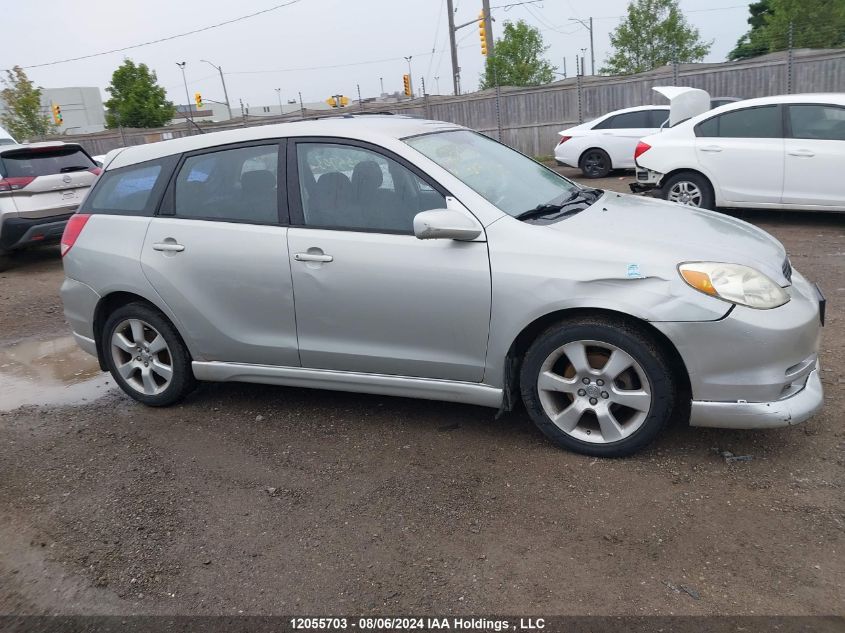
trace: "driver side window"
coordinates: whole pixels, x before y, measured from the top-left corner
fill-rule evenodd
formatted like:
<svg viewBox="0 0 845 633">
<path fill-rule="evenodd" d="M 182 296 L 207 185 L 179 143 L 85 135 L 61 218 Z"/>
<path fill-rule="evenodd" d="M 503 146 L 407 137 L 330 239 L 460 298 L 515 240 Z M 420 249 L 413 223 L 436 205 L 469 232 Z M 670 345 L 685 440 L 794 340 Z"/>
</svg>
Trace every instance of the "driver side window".
<svg viewBox="0 0 845 633">
<path fill-rule="evenodd" d="M 421 211 L 446 207 L 445 198 L 415 174 L 397 162 L 381 154 L 365 148 L 343 144 L 306 142 L 297 144 L 297 161 L 304 221 L 307 226 L 314 227 L 396 233 L 413 233 L 413 217 Z"/>
</svg>

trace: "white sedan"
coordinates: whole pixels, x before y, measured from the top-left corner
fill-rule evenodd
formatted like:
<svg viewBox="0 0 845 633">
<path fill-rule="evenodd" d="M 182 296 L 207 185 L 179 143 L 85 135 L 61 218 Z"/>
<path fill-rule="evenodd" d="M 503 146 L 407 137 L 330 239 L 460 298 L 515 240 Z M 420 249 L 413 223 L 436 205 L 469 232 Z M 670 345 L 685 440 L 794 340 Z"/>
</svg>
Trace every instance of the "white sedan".
<svg viewBox="0 0 845 633">
<path fill-rule="evenodd" d="M 559 134 L 561 138 L 554 152 L 557 164 L 579 168 L 587 178 L 599 178 L 607 176 L 612 169 L 631 169 L 635 168 L 633 156 L 634 150 L 640 138 L 657 132 L 669 116 L 669 106 L 657 106 L 652 105 L 628 108 L 615 111 L 591 121 L 563 130 Z"/>
<path fill-rule="evenodd" d="M 631 187 L 636 191 L 655 189 L 667 200 L 701 208 L 732 207 L 845 211 L 845 93 L 772 96 L 746 100 L 705 112 L 642 140 L 634 152 L 638 167 L 636 181 Z"/>
</svg>

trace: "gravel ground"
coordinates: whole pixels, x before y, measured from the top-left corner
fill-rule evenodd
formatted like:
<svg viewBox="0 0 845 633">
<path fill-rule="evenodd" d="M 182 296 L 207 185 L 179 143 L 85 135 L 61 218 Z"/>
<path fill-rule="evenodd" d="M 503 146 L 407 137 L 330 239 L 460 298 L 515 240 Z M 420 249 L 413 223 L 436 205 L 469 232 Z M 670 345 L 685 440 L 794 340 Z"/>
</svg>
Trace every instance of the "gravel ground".
<svg viewBox="0 0 845 633">
<path fill-rule="evenodd" d="M 772 232 L 786 244 L 796 268 L 822 285 L 830 301 L 821 352 L 827 408 L 800 427 L 764 432 L 718 431 L 673 427 L 645 452 L 626 460 L 596 460 L 553 449 L 520 410 L 495 421 L 492 410 L 455 404 L 254 385 L 204 385 L 181 406 L 163 410 L 145 409 L 104 384 L 101 398 L 69 406 L 25 406 L 0 414 L 0 613 L 153 614 L 429 613 L 610 614 L 843 614 L 845 577 L 845 430 L 843 426 L 845 259 L 845 217 L 746 212 L 739 215 Z M 26 253 L 0 280 L 0 370 L 8 368 L 25 344 L 66 336 L 57 290 L 63 276 L 55 247 Z M 71 377 L 93 371 L 89 360 L 62 352 L 58 357 L 85 370 L 53 373 L 42 402 Z M 628 176 L 614 176 L 591 185 L 624 190 Z M 754 456 L 751 462 L 727 464 L 717 450 Z M 44 366 L 24 378 L 42 379 Z"/>
</svg>

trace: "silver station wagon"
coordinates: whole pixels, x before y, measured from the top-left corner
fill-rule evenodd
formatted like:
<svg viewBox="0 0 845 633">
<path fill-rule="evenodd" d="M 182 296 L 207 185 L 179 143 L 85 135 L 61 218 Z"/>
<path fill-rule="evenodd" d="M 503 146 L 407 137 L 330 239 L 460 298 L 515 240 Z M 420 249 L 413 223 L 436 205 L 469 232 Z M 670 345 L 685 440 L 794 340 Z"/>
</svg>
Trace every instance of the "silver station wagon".
<svg viewBox="0 0 845 633">
<path fill-rule="evenodd" d="M 763 231 L 731 217 L 665 202 L 581 187 L 514 150 L 473 131 L 452 124 L 404 117 L 361 115 L 235 130 L 116 150 L 106 157 L 103 171 L 61 240 L 66 278 L 61 289 L 66 317 L 80 346 L 95 356 L 128 395 L 149 406 L 177 403 L 201 381 L 242 381 L 444 400 L 511 410 L 521 400 L 534 422 L 556 445 L 595 456 L 625 456 L 648 444 L 674 416 L 701 427 L 764 428 L 796 424 L 810 417 L 823 403 L 817 356 L 824 301 L 818 288 L 792 269 L 782 244 Z"/>
</svg>

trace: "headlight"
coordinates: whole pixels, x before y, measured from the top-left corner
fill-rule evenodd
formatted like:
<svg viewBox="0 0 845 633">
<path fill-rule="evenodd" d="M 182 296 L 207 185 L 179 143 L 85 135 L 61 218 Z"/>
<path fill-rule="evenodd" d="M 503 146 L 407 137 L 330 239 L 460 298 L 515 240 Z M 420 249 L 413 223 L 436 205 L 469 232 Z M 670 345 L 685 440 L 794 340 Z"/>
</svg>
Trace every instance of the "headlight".
<svg viewBox="0 0 845 633">
<path fill-rule="evenodd" d="M 787 303 L 790 299 L 789 295 L 771 279 L 759 271 L 745 265 L 710 262 L 691 262 L 678 265 L 679 273 L 686 283 L 698 291 L 729 302 L 759 309 L 771 309 Z"/>
</svg>

